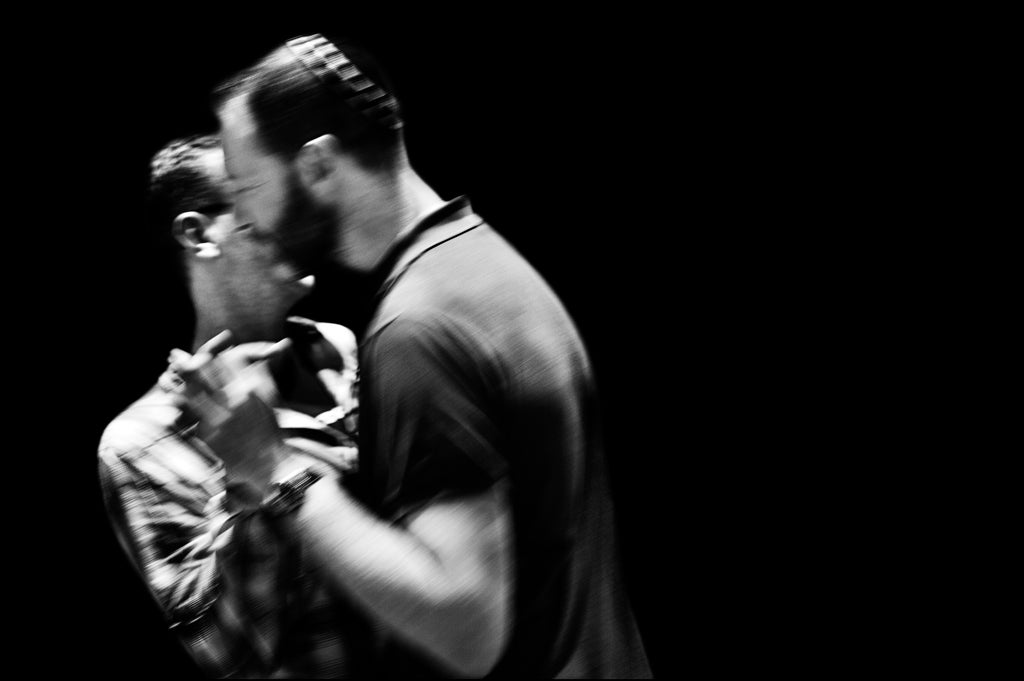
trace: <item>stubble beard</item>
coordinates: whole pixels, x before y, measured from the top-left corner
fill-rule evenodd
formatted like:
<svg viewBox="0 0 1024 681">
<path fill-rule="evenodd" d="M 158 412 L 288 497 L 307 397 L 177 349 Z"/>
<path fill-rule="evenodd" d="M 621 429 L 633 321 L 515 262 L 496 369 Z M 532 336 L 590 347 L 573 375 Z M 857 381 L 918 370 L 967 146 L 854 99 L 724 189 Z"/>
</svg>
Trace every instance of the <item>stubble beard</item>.
<svg viewBox="0 0 1024 681">
<path fill-rule="evenodd" d="M 283 254 L 297 269 L 301 276 L 313 274 L 332 261 L 338 249 L 336 212 L 329 206 L 319 206 L 300 184 L 296 176 L 290 176 L 285 207 L 275 233 L 280 235 L 279 242 Z"/>
</svg>

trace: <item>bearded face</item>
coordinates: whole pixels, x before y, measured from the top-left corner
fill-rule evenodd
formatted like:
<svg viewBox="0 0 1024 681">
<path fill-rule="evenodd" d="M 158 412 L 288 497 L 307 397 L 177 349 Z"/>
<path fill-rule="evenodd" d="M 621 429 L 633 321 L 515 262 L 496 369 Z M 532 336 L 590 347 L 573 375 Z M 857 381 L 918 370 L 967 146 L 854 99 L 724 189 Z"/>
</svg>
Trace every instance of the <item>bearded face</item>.
<svg viewBox="0 0 1024 681">
<path fill-rule="evenodd" d="M 284 206 L 275 224 L 270 226 L 270 230 L 275 236 L 283 255 L 292 262 L 301 273 L 306 274 L 314 271 L 337 250 L 337 217 L 330 206 L 318 206 L 310 194 L 302 186 L 295 171 L 289 170 Z"/>
<path fill-rule="evenodd" d="M 293 263 L 301 275 L 310 274 L 336 252 L 336 217 L 330 207 L 317 205 L 313 198 L 302 186 L 295 168 L 285 159 L 268 152 L 261 143 L 256 125 L 243 96 L 228 101 L 219 111 L 228 182 L 234 202 L 236 222 L 254 231 L 262 238 L 275 242 L 286 259 Z"/>
</svg>

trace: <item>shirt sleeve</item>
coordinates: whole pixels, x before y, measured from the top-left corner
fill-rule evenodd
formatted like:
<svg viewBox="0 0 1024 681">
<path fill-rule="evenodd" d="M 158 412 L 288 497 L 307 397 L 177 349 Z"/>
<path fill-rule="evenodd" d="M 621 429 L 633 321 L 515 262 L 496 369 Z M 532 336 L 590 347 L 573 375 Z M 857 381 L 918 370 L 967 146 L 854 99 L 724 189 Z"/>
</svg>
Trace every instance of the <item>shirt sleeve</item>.
<svg viewBox="0 0 1024 681">
<path fill-rule="evenodd" d="M 253 603 L 253 589 L 238 578 L 240 563 L 247 559 L 238 551 L 237 543 L 255 536 L 267 535 L 256 516 L 233 516 L 227 511 L 224 492 L 213 496 L 200 508 L 190 506 L 188 496 L 174 493 L 182 482 L 160 477 L 158 468 L 132 465 L 132 457 L 114 447 L 100 445 L 99 474 L 103 495 L 115 535 L 164 613 L 170 625 L 197 664 L 210 676 L 223 677 L 250 668 L 260 660 L 272 659 L 277 642 L 273 628 L 259 624 L 273 621 L 273 590 L 267 590 L 262 603 Z"/>
<path fill-rule="evenodd" d="M 500 380 L 485 350 L 471 334 L 460 332 L 457 326 L 397 318 L 369 339 L 362 357 L 363 389 L 363 408 L 373 415 L 360 423 L 363 448 L 369 450 L 360 454 L 360 466 L 371 502 L 376 501 L 384 515 L 397 521 L 438 498 L 481 492 L 507 473 L 499 425 L 501 411 L 494 383 Z"/>
<path fill-rule="evenodd" d="M 217 594 L 217 579 L 214 550 L 227 539 L 222 531 L 229 516 L 219 503 L 224 497 L 214 497 L 198 515 L 184 504 L 177 504 L 165 494 L 160 494 L 166 486 L 148 478 L 138 469 L 130 466 L 116 450 L 105 448 L 100 452 L 100 478 L 105 500 L 117 538 L 130 557 L 172 623 L 186 622 L 196 618 L 209 608 Z"/>
</svg>

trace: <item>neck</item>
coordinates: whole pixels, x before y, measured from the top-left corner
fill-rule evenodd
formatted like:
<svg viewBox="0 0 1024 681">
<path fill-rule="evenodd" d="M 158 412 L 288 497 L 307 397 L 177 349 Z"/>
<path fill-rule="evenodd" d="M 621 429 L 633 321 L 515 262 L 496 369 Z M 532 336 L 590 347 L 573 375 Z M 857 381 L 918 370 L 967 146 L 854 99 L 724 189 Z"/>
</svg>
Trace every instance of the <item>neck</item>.
<svg viewBox="0 0 1024 681">
<path fill-rule="evenodd" d="M 408 175 L 403 184 L 404 192 L 403 209 L 401 219 L 402 226 L 397 236 L 410 229 L 429 213 L 438 209 L 445 201 L 413 170 L 408 167 Z"/>
<path fill-rule="evenodd" d="M 195 329 L 192 342 L 193 351 L 224 330 L 230 330 L 236 343 L 263 341 L 276 341 L 285 337 L 287 309 L 271 301 L 262 301 L 259 307 L 236 296 L 225 295 L 224 287 L 210 281 L 200 272 L 193 270 L 190 277 L 190 291 L 193 302 L 193 306 L 196 312 Z"/>
<path fill-rule="evenodd" d="M 338 264 L 363 272 L 369 272 L 376 268 L 397 238 L 425 215 L 443 204 L 443 199 L 405 162 L 392 181 L 388 183 L 375 182 L 367 185 L 366 189 L 346 204 L 348 208 L 341 221 L 344 232 L 339 241 L 345 245 L 337 258 Z"/>
</svg>

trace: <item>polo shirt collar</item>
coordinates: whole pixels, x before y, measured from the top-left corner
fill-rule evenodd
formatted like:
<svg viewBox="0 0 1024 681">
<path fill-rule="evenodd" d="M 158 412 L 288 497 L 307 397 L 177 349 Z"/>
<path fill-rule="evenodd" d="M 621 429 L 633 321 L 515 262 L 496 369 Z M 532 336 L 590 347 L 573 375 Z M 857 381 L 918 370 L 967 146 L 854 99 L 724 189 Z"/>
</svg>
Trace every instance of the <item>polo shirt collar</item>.
<svg viewBox="0 0 1024 681">
<path fill-rule="evenodd" d="M 474 213 L 467 197 L 461 196 L 447 202 L 420 218 L 409 228 L 399 235 L 396 242 L 379 267 L 378 272 L 385 277 L 377 297 L 383 297 L 413 262 L 427 251 L 443 243 L 483 224 L 483 220 Z"/>
</svg>

